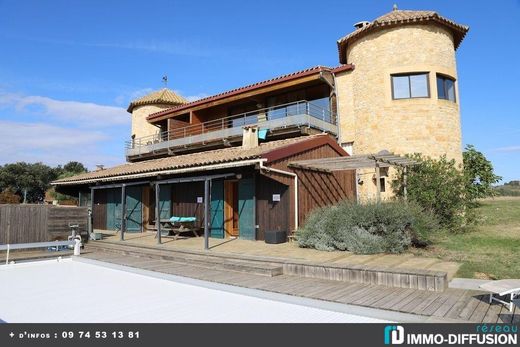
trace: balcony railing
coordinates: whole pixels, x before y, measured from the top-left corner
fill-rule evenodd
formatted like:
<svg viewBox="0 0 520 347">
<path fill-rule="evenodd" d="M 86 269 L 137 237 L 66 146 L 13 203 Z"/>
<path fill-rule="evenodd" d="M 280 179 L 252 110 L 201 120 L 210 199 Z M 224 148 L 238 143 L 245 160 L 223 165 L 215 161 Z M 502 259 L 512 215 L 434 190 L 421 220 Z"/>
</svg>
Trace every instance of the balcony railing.
<svg viewBox="0 0 520 347">
<path fill-rule="evenodd" d="M 304 100 L 266 108 L 200 123 L 161 132 L 157 134 L 134 139 L 125 143 L 126 156 L 135 156 L 176 147 L 185 146 L 238 136 L 242 135 L 243 126 L 257 125 L 261 129 L 273 130 L 282 128 L 306 126 L 326 132 L 337 134 L 337 129 L 335 117 L 330 111 Z"/>
</svg>

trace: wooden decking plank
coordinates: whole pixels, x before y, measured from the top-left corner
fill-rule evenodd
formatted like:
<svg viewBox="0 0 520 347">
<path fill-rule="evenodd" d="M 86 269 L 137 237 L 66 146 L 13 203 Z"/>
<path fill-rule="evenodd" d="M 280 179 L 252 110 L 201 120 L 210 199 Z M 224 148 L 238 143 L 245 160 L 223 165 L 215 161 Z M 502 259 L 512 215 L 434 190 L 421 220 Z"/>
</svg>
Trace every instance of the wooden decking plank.
<svg viewBox="0 0 520 347">
<path fill-rule="evenodd" d="M 418 314 L 421 312 L 442 296 L 442 293 L 436 292 L 427 292 L 420 296 L 404 307 L 403 308 L 404 311 L 412 313 Z"/>
<path fill-rule="evenodd" d="M 419 290 L 414 290 L 412 293 L 402 300 L 394 305 L 391 309 L 397 311 L 403 311 L 403 307 L 404 307 L 423 293 L 423 291 Z"/>
<path fill-rule="evenodd" d="M 457 314 L 449 318 L 457 318 L 459 313 L 460 313 L 466 304 L 466 302 L 469 298 L 470 294 L 467 290 L 457 290 L 448 288 L 443 295 L 442 299 L 436 302 L 432 306 L 425 309 L 423 314 L 430 315 L 437 317 L 448 317 L 449 312 L 452 311 L 457 310 Z"/>
<path fill-rule="evenodd" d="M 363 287 L 347 295 L 340 297 L 337 301 L 345 303 L 352 303 L 356 300 L 377 291 L 378 287 L 379 286 L 373 285 L 368 285 L 365 287 Z"/>
<path fill-rule="evenodd" d="M 479 297 L 480 301 L 474 311 L 469 318 L 470 321 L 475 322 L 482 322 L 482 321 L 486 315 L 486 314 L 490 308 L 490 304 L 488 303 L 487 296 L 486 297 L 482 296 Z"/>
<path fill-rule="evenodd" d="M 314 282 L 305 282 L 297 285 L 291 288 L 286 288 L 287 292 L 293 295 L 298 295 L 308 297 L 316 297 L 318 292 L 323 291 L 329 291 L 333 289 L 334 285 L 330 283 L 326 282 L 318 285 Z"/>
<path fill-rule="evenodd" d="M 410 310 L 412 313 L 424 315 L 428 309 L 430 313 L 434 311 L 440 306 L 440 302 L 444 302 L 450 296 L 443 292 L 442 293 L 436 292 L 424 299 L 424 301 L 419 304 L 415 307 Z"/>
<path fill-rule="evenodd" d="M 322 291 L 315 294 L 317 296 L 329 301 L 334 301 L 339 297 L 343 296 L 355 290 L 359 289 L 359 288 L 361 284 L 357 283 L 349 283 L 347 282 L 340 286 L 325 292 Z"/>
<path fill-rule="evenodd" d="M 458 317 L 454 317 L 456 318 L 460 318 L 465 320 L 469 320 L 469 318 L 473 313 L 478 305 L 481 301 L 480 301 L 478 296 L 471 296 L 467 302 L 467 303 L 460 313 Z"/>
<path fill-rule="evenodd" d="M 499 320 L 499 315 L 502 309 L 501 304 L 493 302 L 494 303 L 489 304 L 489 308 L 482 320 L 483 323 L 497 323 Z"/>
<path fill-rule="evenodd" d="M 372 295 L 367 296 L 356 301 L 355 304 L 359 305 L 368 306 L 373 306 L 370 304 L 377 302 L 382 298 L 389 297 L 396 291 L 401 288 L 393 287 L 387 287 L 381 286 L 381 290 L 380 290 Z"/>
<path fill-rule="evenodd" d="M 407 288 L 402 288 L 402 291 L 396 292 L 393 297 L 385 302 L 381 302 L 383 299 L 376 303 L 380 308 L 385 309 L 393 309 L 394 305 L 400 302 L 410 296 L 415 290 Z"/>
<path fill-rule="evenodd" d="M 383 288 L 379 286 L 373 285 L 372 287 L 363 292 L 352 295 L 350 302 L 352 304 L 360 305 L 364 300 L 380 293 Z"/>
</svg>

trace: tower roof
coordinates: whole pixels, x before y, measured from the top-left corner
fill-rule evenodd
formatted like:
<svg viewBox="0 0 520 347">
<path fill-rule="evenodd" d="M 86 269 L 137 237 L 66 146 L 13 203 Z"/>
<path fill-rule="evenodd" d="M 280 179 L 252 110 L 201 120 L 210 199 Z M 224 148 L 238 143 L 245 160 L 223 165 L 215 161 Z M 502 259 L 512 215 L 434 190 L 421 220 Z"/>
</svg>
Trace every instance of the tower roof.
<svg viewBox="0 0 520 347">
<path fill-rule="evenodd" d="M 129 105 L 127 111 L 132 112 L 133 108 L 137 106 L 149 105 L 158 104 L 163 104 L 175 106 L 187 103 L 188 101 L 171 90 L 167 88 L 163 88 L 163 89 L 152 92 L 144 96 L 132 101 Z"/>
<path fill-rule="evenodd" d="M 437 12 L 432 11 L 400 10 L 394 9 L 394 10 L 372 21 L 360 26 L 353 32 L 341 38 L 337 41 L 339 54 L 339 59 L 341 63 L 346 63 L 346 54 L 347 46 L 357 40 L 369 33 L 386 28 L 405 25 L 409 25 L 435 23 L 445 27 L 452 32 L 454 40 L 455 49 L 457 49 L 469 29 L 468 26 L 459 24 L 438 14 Z"/>
</svg>

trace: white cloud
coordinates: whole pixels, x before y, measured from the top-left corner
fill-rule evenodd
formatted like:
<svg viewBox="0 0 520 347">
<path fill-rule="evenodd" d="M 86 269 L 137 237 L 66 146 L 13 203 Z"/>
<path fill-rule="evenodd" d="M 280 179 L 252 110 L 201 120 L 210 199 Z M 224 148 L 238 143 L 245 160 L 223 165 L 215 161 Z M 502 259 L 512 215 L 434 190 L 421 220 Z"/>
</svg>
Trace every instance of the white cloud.
<svg viewBox="0 0 520 347">
<path fill-rule="evenodd" d="M 101 105 L 93 103 L 73 101 L 68 101 L 58 100 L 42 96 L 25 96 L 13 93 L 0 93 L 0 107 L 8 108 L 12 107 L 19 113 L 23 112 L 30 113 L 39 113 L 68 123 L 72 123 L 82 127 L 94 128 L 97 127 L 103 127 L 109 125 L 121 125 L 130 123 L 130 117 L 124 108 L 112 106 Z"/>
<path fill-rule="evenodd" d="M 23 123 L 0 120 L 0 164 L 10 163 L 19 161 L 36 162 L 43 162 L 51 166 L 61 165 L 73 160 L 80 161 L 92 169 L 99 163 L 109 166 L 125 161 L 122 153 L 120 157 L 104 154 L 102 149 L 104 142 L 108 140 L 110 136 L 100 131 L 89 131 L 82 129 L 72 129 L 41 123 Z"/>
<path fill-rule="evenodd" d="M 187 100 L 190 102 L 198 100 L 209 96 L 209 95 L 204 93 L 200 93 L 195 95 L 190 95 L 186 96 L 182 95 L 181 91 L 175 90 L 176 93 L 182 96 Z"/>
<path fill-rule="evenodd" d="M 520 145 L 517 145 L 513 146 L 501 147 L 493 149 L 492 151 L 497 152 L 509 152 L 507 153 L 514 152 L 520 152 Z"/>
</svg>

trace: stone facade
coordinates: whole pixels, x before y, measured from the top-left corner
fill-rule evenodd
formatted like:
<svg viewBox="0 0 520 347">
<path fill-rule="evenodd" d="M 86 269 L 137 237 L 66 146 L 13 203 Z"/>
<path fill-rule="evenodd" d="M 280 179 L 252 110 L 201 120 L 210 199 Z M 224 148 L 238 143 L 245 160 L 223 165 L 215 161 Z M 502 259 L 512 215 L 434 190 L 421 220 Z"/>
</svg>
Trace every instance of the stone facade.
<svg viewBox="0 0 520 347">
<path fill-rule="evenodd" d="M 147 136 L 156 135 L 160 132 L 159 128 L 149 123 L 146 119 L 150 114 L 158 112 L 173 106 L 171 105 L 154 104 L 154 105 L 135 106 L 132 111 L 131 115 L 132 119 L 131 134 L 137 139 Z"/>
<path fill-rule="evenodd" d="M 353 142 L 353 154 L 376 153 L 384 149 L 397 154 L 418 153 L 435 158 L 445 155 L 458 163 L 462 163 L 461 134 L 458 85 L 455 81 L 456 102 L 437 98 L 437 88 L 436 77 L 437 73 L 445 75 L 457 80 L 455 51 L 452 33 L 437 24 L 424 24 L 408 25 L 391 27 L 373 32 L 350 44 L 347 50 L 347 62 L 355 65 L 355 69 L 336 75 L 340 132 L 340 143 Z M 417 72 L 429 72 L 429 98 L 418 98 L 394 100 L 392 96 L 391 75 L 398 73 L 414 73 Z M 375 196 L 376 185 L 373 177 L 374 169 L 369 170 L 359 170 L 360 179 L 365 183 L 359 187 L 361 198 Z M 382 198 L 392 196 L 389 185 L 395 170 L 390 170 L 385 194 Z"/>
</svg>

